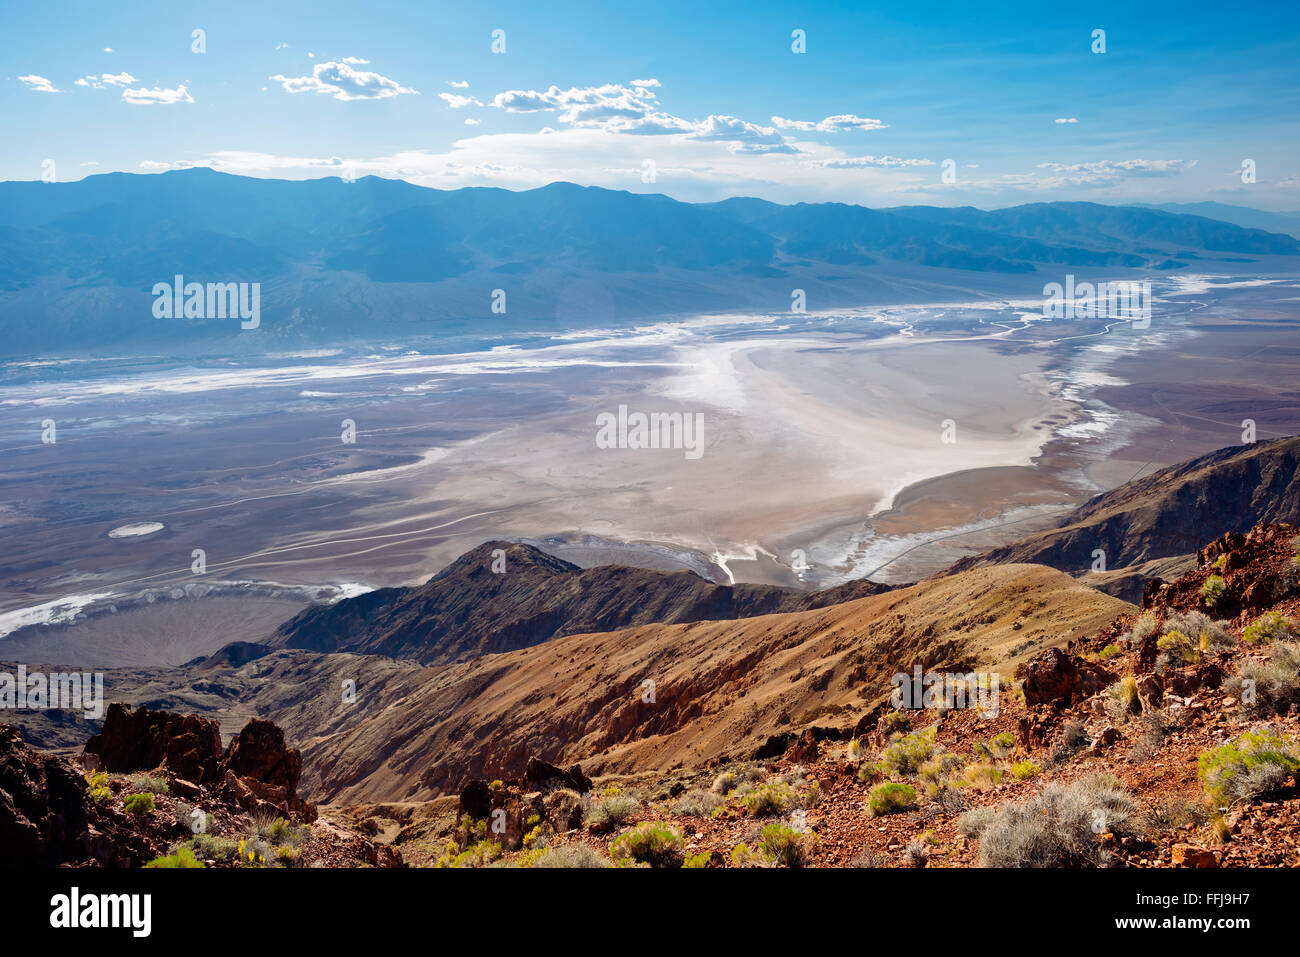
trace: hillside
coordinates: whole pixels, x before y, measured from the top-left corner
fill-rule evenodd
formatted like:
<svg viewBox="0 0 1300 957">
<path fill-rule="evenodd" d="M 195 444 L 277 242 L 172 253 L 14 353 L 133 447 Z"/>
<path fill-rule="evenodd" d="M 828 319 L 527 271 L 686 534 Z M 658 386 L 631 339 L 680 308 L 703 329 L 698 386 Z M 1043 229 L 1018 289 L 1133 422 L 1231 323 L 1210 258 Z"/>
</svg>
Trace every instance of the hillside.
<svg viewBox="0 0 1300 957">
<path fill-rule="evenodd" d="M 303 745 L 315 792 L 332 801 L 415 799 L 455 790 L 471 777 L 504 777 L 520 773 L 531 756 L 559 763 L 580 761 L 589 773 L 672 768 L 753 755 L 771 738 L 797 733 L 815 724 L 849 730 L 888 688 L 889 676 L 914 664 L 1010 670 L 1034 651 L 1093 631 L 1129 606 L 1049 569 L 1031 566 L 1004 566 L 973 571 L 821 609 L 733 621 L 641 626 L 607 633 L 572 635 L 526 649 L 429 670 L 412 691 L 336 734 Z"/>
<path fill-rule="evenodd" d="M 635 625 L 746 618 L 763 614 L 798 611 L 888 591 L 889 586 L 862 580 L 821 592 L 803 592 L 767 585 L 716 585 L 687 570 L 670 573 L 620 566 L 599 566 L 585 570 L 525 544 L 490 541 L 467 552 L 419 588 L 385 589 L 326 605 L 313 605 L 280 627 L 267 643 L 271 647 L 381 655 L 434 665 L 528 647 L 568 634 L 609 631 Z"/>
<path fill-rule="evenodd" d="M 1193 553 L 1205 542 L 1227 531 L 1243 532 L 1262 522 L 1300 524 L 1300 437 L 1288 437 L 1245 446 L 1228 447 L 1154 472 L 1099 495 L 1063 517 L 1056 526 L 1009 545 L 957 561 L 949 571 L 959 571 L 996 564 L 1029 562 L 1047 565 L 1074 575 L 1087 575 L 1094 562 L 1093 550 L 1104 549 L 1108 572 L 1086 577 L 1086 582 L 1132 602 L 1138 600 L 1146 577 L 1182 572 L 1193 564 Z"/>
</svg>

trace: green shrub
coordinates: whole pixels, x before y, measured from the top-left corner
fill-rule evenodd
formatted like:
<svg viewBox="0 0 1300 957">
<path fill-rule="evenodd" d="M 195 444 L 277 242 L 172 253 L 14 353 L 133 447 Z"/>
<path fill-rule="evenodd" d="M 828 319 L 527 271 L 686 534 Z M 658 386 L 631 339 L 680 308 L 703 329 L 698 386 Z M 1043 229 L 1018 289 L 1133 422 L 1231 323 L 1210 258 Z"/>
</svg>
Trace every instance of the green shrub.
<svg viewBox="0 0 1300 957">
<path fill-rule="evenodd" d="M 1111 718 L 1118 722 L 1126 720 L 1130 716 L 1141 711 L 1141 704 L 1137 682 L 1133 675 L 1125 675 L 1118 681 L 1108 687 L 1105 692 L 1107 697 L 1106 709 Z"/>
<path fill-rule="evenodd" d="M 965 766 L 958 786 L 974 786 L 982 790 L 986 788 L 995 786 L 1001 782 L 1002 776 L 1002 771 L 990 763 L 984 762 L 975 762 Z"/>
<path fill-rule="evenodd" d="M 127 796 L 124 800 L 124 807 L 127 812 L 139 817 L 144 817 L 155 809 L 154 794 L 147 792 Z"/>
<path fill-rule="evenodd" d="M 889 776 L 903 776 L 915 774 L 923 763 L 934 755 L 937 749 L 937 725 L 925 729 L 896 737 L 886 747 L 882 753 L 878 763 L 881 770 Z"/>
<path fill-rule="evenodd" d="M 1238 696 L 1245 714 L 1262 716 L 1287 713 L 1292 705 L 1300 705 L 1300 642 L 1278 642 L 1271 646 L 1268 660 L 1263 663 L 1247 660 L 1243 661 L 1236 676 L 1229 679 L 1225 686 L 1229 692 Z"/>
<path fill-rule="evenodd" d="M 730 856 L 733 866 L 741 868 L 765 868 L 774 866 L 774 861 L 760 850 L 751 849 L 747 844 L 742 843 L 735 846 L 732 850 Z"/>
<path fill-rule="evenodd" d="M 1251 644 L 1259 644 L 1272 641 L 1294 638 L 1296 633 L 1294 621 L 1278 612 L 1268 612 L 1258 618 L 1243 630 L 1242 639 Z"/>
<path fill-rule="evenodd" d="M 748 813 L 758 817 L 782 815 L 800 804 L 800 795 L 795 789 L 781 782 L 773 782 L 758 787 L 741 798 L 741 803 Z"/>
<path fill-rule="evenodd" d="M 1190 638 L 1193 646 L 1201 652 L 1235 649 L 1237 645 L 1237 639 L 1223 622 L 1214 620 L 1199 611 L 1187 611 L 1171 615 L 1165 622 L 1165 631 L 1180 631 Z"/>
<path fill-rule="evenodd" d="M 601 850 L 585 843 L 574 843 L 545 849 L 535 858 L 529 866 L 536 868 L 582 869 L 607 868 L 611 866 L 610 860 Z"/>
<path fill-rule="evenodd" d="M 1203 584 L 1200 592 L 1202 600 L 1207 607 L 1212 609 L 1220 602 L 1226 589 L 1226 583 L 1223 577 L 1218 575 L 1210 575 Z"/>
<path fill-rule="evenodd" d="M 708 851 L 703 851 L 698 854 L 687 856 L 682 865 L 682 869 L 701 869 L 706 868 L 710 860 L 711 856 Z"/>
<path fill-rule="evenodd" d="M 587 816 L 587 823 L 597 830 L 610 830 L 616 828 L 641 809 L 641 802 L 635 798 L 619 793 L 604 798 L 593 806 Z"/>
<path fill-rule="evenodd" d="M 1013 777 L 1017 780 L 1022 781 L 1032 778 L 1041 772 L 1041 767 L 1032 761 L 1026 759 L 1015 764 L 1012 768 Z"/>
<path fill-rule="evenodd" d="M 760 846 L 763 852 L 775 862 L 787 867 L 801 867 L 810 859 L 815 840 L 811 835 L 781 823 L 770 823 L 761 830 Z"/>
<path fill-rule="evenodd" d="M 640 863 L 648 863 L 655 867 L 679 867 L 683 861 L 683 842 L 681 834 L 674 828 L 655 821 L 646 821 L 623 833 L 611 845 L 610 852 L 615 861 L 631 860 Z"/>
<path fill-rule="evenodd" d="M 454 842 L 449 843 L 444 853 L 434 865 L 439 868 L 475 868 L 487 866 L 501 857 L 502 847 L 498 842 L 485 840 L 470 845 L 462 852 Z"/>
<path fill-rule="evenodd" d="M 958 826 L 962 833 L 979 840 L 979 864 L 983 867 L 1044 867 L 1091 866 L 1104 863 L 1105 855 L 1097 839 L 1099 833 L 1136 834 L 1138 830 L 1134 798 L 1111 777 L 1093 775 L 1067 785 L 1050 784 L 1032 798 L 993 809 L 983 808 L 963 815 Z"/>
<path fill-rule="evenodd" d="M 188 847 L 181 845 L 170 855 L 157 857 L 143 866 L 147 868 L 168 869 L 186 869 L 201 868 L 205 866 L 203 862 L 199 861 Z"/>
<path fill-rule="evenodd" d="M 1000 758 L 1004 757 L 1012 751 L 1016 747 L 1017 741 L 1015 735 L 1009 732 L 1001 732 L 990 739 L 988 746 L 990 751 L 995 757 Z"/>
<path fill-rule="evenodd" d="M 672 814 L 679 815 L 706 817 L 711 815 L 725 804 L 725 799 L 719 795 L 710 791 L 695 789 L 684 793 L 672 804 Z"/>
<path fill-rule="evenodd" d="M 710 791 L 715 794 L 726 795 L 737 786 L 738 780 L 737 774 L 733 771 L 724 771 L 719 774 L 713 782 Z"/>
<path fill-rule="evenodd" d="M 225 862 L 234 860 L 238 853 L 238 843 L 234 838 L 219 837 L 209 833 L 196 834 L 182 845 L 191 849 L 199 859 L 217 862 Z"/>
<path fill-rule="evenodd" d="M 1300 742 L 1274 729 L 1260 728 L 1243 734 L 1220 747 L 1202 754 L 1199 760 L 1200 777 L 1207 796 L 1218 806 L 1248 803 L 1279 789 L 1291 775 L 1300 770 Z"/>
<path fill-rule="evenodd" d="M 916 800 L 917 794 L 916 790 L 908 785 L 896 782 L 886 782 L 872 789 L 869 795 L 869 806 L 873 815 L 881 816 L 906 810 L 913 806 Z"/>
<path fill-rule="evenodd" d="M 1099 652 L 1099 657 L 1102 661 L 1106 661 L 1123 653 L 1123 648 L 1119 645 L 1115 643 L 1109 643 Z"/>
<path fill-rule="evenodd" d="M 166 779 L 158 775 L 147 773 L 136 773 L 127 776 L 125 779 L 129 786 L 138 790 L 151 792 L 156 795 L 161 794 L 165 795 L 170 794 L 170 785 Z"/>
<path fill-rule="evenodd" d="M 1157 648 L 1167 654 L 1171 660 L 1178 664 L 1192 663 L 1196 661 L 1199 656 L 1197 645 L 1189 635 L 1177 630 L 1171 630 L 1162 635 L 1157 641 Z"/>
</svg>

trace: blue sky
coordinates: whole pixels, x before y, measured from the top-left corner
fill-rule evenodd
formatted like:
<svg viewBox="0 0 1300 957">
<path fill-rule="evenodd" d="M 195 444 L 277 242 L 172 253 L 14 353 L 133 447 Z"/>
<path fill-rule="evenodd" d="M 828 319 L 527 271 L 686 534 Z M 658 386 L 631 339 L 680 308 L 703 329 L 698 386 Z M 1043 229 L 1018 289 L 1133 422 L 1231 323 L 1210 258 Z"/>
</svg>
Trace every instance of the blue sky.
<svg viewBox="0 0 1300 957">
<path fill-rule="evenodd" d="M 1067 198 L 1105 202 L 1214 200 L 1271 209 L 1300 209 L 1300 15 L 1295 4 L 1005 4 L 619 4 L 261 3 L 8 4 L 0 16 L 0 110 L 6 129 L 0 179 L 38 180 L 48 159 L 60 181 L 113 170 L 149 172 L 198 164 L 259 176 L 384 175 L 442 188 L 490 184 L 515 189 L 563 180 L 705 200 L 751 194 L 783 202 L 835 200 L 885 206 L 913 203 L 1000 205 Z M 504 30 L 505 53 L 492 53 L 493 30 Z M 805 31 L 806 53 L 792 52 L 794 30 Z M 1255 161 L 1255 183 L 1242 182 L 1242 163 Z M 205 53 L 192 52 L 195 29 L 204 30 Z M 1097 29 L 1105 31 L 1105 53 L 1092 52 Z"/>
</svg>

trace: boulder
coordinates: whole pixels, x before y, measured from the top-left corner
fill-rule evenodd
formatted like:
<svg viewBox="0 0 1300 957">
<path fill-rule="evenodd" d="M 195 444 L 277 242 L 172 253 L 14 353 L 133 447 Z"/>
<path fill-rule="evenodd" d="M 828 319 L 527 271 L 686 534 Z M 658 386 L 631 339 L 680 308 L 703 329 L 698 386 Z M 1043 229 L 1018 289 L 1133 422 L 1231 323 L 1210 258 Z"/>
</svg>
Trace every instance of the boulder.
<svg viewBox="0 0 1300 957">
<path fill-rule="evenodd" d="M 552 790 L 558 788 L 567 788 L 583 793 L 590 791 L 593 784 L 582 771 L 581 766 L 576 764 L 566 771 L 554 765 L 536 758 L 530 758 L 523 775 L 522 786 L 528 790 Z"/>
<path fill-rule="evenodd" d="M 1172 846 L 1172 862 L 1174 866 L 1205 869 L 1218 867 L 1218 857 L 1213 851 L 1185 843 L 1179 843 Z"/>
<path fill-rule="evenodd" d="M 1048 648 L 1034 656 L 1017 669 L 1017 677 L 1023 680 L 1023 688 L 1026 705 L 1066 703 L 1082 699 L 1101 690 L 1117 680 L 1116 676 L 1100 666 L 1075 658 L 1058 648 Z"/>
</svg>

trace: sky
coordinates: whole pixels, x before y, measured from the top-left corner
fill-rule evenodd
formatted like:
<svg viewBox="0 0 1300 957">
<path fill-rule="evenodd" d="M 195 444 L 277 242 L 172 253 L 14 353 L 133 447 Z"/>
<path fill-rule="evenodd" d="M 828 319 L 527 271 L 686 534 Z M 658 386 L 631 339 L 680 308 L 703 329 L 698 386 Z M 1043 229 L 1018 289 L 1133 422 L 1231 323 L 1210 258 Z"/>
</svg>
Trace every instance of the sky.
<svg viewBox="0 0 1300 957">
<path fill-rule="evenodd" d="M 68 180 L 111 171 L 148 173 L 199 165 L 247 175 L 282 178 L 381 175 L 433 187 L 496 186 L 522 190 L 561 180 L 705 202 L 743 194 L 785 203 L 835 201 L 882 207 L 913 204 L 1000 206 L 1061 199 L 1110 203 L 1217 201 L 1274 210 L 1300 210 L 1300 3 L 1046 3 L 646 3 L 226 2 L 6 3 L 0 10 L 0 113 L 5 131 L 0 180 Z"/>
</svg>

